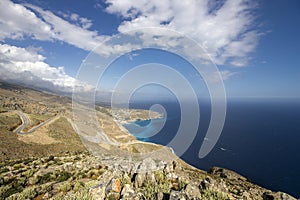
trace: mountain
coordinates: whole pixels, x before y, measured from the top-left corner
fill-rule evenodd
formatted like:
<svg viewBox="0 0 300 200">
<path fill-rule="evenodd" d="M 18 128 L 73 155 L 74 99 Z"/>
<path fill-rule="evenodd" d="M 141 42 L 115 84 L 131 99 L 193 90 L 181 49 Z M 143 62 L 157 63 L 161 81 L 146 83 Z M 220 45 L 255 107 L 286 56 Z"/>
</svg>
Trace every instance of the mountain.
<svg viewBox="0 0 300 200">
<path fill-rule="evenodd" d="M 106 106 L 96 105 L 92 113 L 98 125 L 95 127 L 90 111 L 90 107 L 75 101 L 76 108 L 82 111 L 82 116 L 74 115 L 74 102 L 68 97 L 22 86 L 0 82 L 0 199 L 173 199 L 295 199 L 283 192 L 274 192 L 251 183 L 248 179 L 232 171 L 216 167 L 211 169 L 207 172 L 192 167 L 173 154 L 169 148 L 156 144 L 139 141 L 131 135 L 122 127 L 122 123 L 133 121 L 149 119 L 148 110 L 130 110 L 122 109 L 112 110 Z M 153 118 L 161 117 L 159 113 L 151 113 Z M 96 138 L 93 132 L 97 132 Z M 96 128 L 101 127 L 101 131 Z"/>
</svg>

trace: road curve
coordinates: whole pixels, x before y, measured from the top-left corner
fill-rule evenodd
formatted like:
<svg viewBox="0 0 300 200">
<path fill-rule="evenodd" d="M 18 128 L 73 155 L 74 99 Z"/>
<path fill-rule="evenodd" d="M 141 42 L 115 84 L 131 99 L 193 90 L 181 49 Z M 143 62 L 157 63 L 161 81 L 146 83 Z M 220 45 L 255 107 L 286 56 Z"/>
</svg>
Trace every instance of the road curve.
<svg viewBox="0 0 300 200">
<path fill-rule="evenodd" d="M 22 134 L 24 129 L 28 126 L 29 126 L 30 122 L 30 120 L 27 115 L 26 116 L 23 112 L 19 111 L 16 111 L 16 113 L 20 116 L 22 123 L 21 125 L 14 130 L 15 133 Z"/>
<path fill-rule="evenodd" d="M 20 117 L 22 121 L 22 124 L 13 131 L 14 132 L 18 134 L 29 134 L 33 132 L 39 128 L 45 125 L 51 121 L 53 121 L 57 119 L 59 117 L 52 118 L 51 120 L 51 118 L 41 123 L 36 126 L 32 127 L 31 129 L 26 132 L 23 131 L 24 129 L 30 125 L 30 120 L 26 114 L 21 111 L 16 111 L 16 112 Z"/>
</svg>

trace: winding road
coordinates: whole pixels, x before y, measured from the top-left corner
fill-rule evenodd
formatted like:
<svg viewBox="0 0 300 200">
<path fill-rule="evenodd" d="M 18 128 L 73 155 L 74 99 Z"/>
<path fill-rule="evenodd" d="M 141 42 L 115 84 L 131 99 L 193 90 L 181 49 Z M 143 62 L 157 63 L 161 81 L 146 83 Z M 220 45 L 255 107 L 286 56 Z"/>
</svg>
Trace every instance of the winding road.
<svg viewBox="0 0 300 200">
<path fill-rule="evenodd" d="M 70 118 L 66 118 L 68 121 L 72 126 L 74 130 L 78 135 L 83 137 L 87 140 L 94 143 L 104 142 L 104 143 L 112 145 L 130 145 L 140 143 L 145 143 L 149 144 L 149 143 L 141 141 L 135 140 L 137 141 L 132 141 L 124 143 L 121 143 L 117 141 L 112 141 L 111 138 L 110 138 L 101 130 L 96 132 L 98 133 L 94 136 L 90 136 L 82 134 L 81 134 L 76 125 Z M 49 119 L 41 123 L 36 126 L 33 127 L 25 133 L 23 130 L 30 125 L 30 120 L 28 116 L 24 113 L 21 111 L 14 111 L 15 113 L 19 115 L 22 121 L 22 124 L 14 130 L 15 133 L 20 134 L 28 134 L 32 133 L 38 129 L 39 128 L 47 124 L 56 120 L 62 116 L 57 116 L 53 118 L 49 118 Z M 118 124 L 119 126 L 121 125 L 119 124 Z"/>
<path fill-rule="evenodd" d="M 48 120 L 47 120 L 41 123 L 36 126 L 32 127 L 31 129 L 26 132 L 23 131 L 24 129 L 30 125 L 30 120 L 27 115 L 20 111 L 16 111 L 16 112 L 20 117 L 22 121 L 22 124 L 14 130 L 15 133 L 20 134 L 29 134 L 33 132 L 39 128 L 45 125 L 51 121 L 53 121 L 57 119 L 59 118 L 57 117 L 51 119 L 50 117 Z"/>
</svg>

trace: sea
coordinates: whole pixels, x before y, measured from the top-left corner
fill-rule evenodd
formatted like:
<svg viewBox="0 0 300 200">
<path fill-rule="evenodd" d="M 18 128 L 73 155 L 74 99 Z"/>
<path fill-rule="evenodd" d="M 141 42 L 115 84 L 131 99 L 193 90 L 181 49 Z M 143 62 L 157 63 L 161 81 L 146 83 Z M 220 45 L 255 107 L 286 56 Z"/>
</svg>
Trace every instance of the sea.
<svg viewBox="0 0 300 200">
<path fill-rule="evenodd" d="M 220 137 L 217 143 L 211 152 L 205 158 L 199 159 L 198 154 L 209 124 L 211 115 L 211 107 L 210 102 L 205 102 L 199 103 L 200 113 L 199 129 L 195 138 L 185 153 L 180 157 L 188 163 L 200 169 L 205 170 L 215 166 L 221 167 L 232 170 L 248 178 L 251 182 L 272 190 L 285 192 L 297 198 L 300 198 L 300 103 L 299 99 L 283 99 L 278 98 L 270 99 L 260 99 L 249 98 L 245 99 L 231 99 L 227 101 L 227 109 L 225 123 Z M 146 127 L 148 131 L 155 131 L 161 119 L 146 120 L 139 120 L 135 122 L 124 125 L 126 129 L 140 140 L 152 142 L 168 146 L 168 145 L 177 132 L 181 118 L 181 114 L 179 102 L 175 101 L 170 102 L 164 101 L 162 102 L 157 102 L 165 108 L 167 114 L 165 124 L 161 130 L 153 136 L 145 138 L 139 128 L 141 126 Z M 130 104 L 132 108 L 136 108 L 149 109 L 154 102 L 135 103 Z M 171 146 L 175 153 L 177 148 Z"/>
</svg>

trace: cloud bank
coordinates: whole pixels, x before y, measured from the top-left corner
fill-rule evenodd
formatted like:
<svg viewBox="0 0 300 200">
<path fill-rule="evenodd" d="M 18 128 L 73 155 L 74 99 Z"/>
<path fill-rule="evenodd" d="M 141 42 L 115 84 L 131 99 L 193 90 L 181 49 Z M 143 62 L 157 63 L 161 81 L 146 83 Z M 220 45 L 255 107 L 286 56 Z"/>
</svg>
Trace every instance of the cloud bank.
<svg viewBox="0 0 300 200">
<path fill-rule="evenodd" d="M 240 67 L 248 65 L 250 55 L 257 46 L 260 34 L 255 28 L 255 20 L 253 12 L 256 6 L 253 2 L 246 0 L 225 1 L 193 0 L 182 1 L 178 0 L 154 0 L 150 1 L 144 0 L 135 1 L 127 0 L 106 0 L 107 6 L 104 11 L 122 17 L 122 23 L 117 27 L 120 34 L 137 28 L 156 27 L 166 28 L 180 32 L 192 38 L 205 48 L 217 65 L 228 65 Z M 7 0 L 0 0 L 0 67 L 2 80 L 22 80 L 23 83 L 44 85 L 65 91 L 70 91 L 73 87 L 83 91 L 84 84 L 80 83 L 65 73 L 62 67 L 53 67 L 45 62 L 45 57 L 27 49 L 5 44 L 6 39 L 23 40 L 28 38 L 36 40 L 54 42 L 63 42 L 84 50 L 90 51 L 112 36 L 106 35 L 100 35 L 96 30 L 90 30 L 93 24 L 91 20 L 74 13 L 54 13 L 37 6 L 29 4 L 20 4 Z M 125 45 L 106 46 L 102 43 L 99 53 L 106 55 L 116 52 L 124 52 L 138 47 L 129 44 Z M 170 35 L 163 35 L 158 42 L 176 45 L 176 40 Z M 224 69 L 222 73 L 224 80 L 236 73 Z M 152 41 L 153 34 L 143 35 L 144 43 Z"/>
<path fill-rule="evenodd" d="M 84 92 L 92 88 L 88 85 L 78 81 L 74 78 L 66 74 L 63 67 L 59 67 L 57 68 L 49 66 L 48 64 L 44 62 L 44 57 L 36 52 L 27 50 L 27 49 L 9 45 L 5 44 L 0 44 L 0 73 L 1 75 L 0 80 L 10 82 L 16 82 L 35 87 L 44 87 L 55 91 L 60 90 L 58 91 L 69 92 L 73 90 L 80 92 Z"/>
</svg>

